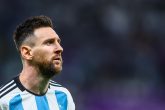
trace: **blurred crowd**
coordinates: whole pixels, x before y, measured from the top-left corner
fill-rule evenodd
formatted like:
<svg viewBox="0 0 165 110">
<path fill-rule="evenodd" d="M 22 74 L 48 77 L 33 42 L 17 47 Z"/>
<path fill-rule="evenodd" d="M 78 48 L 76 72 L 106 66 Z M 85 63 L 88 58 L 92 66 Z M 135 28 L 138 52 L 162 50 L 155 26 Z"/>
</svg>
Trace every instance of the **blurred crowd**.
<svg viewBox="0 0 165 110">
<path fill-rule="evenodd" d="M 14 43 L 12 39 L 12 35 L 16 25 L 29 16 L 38 15 L 46 15 L 51 17 L 55 26 L 56 31 L 62 40 L 62 45 L 64 49 L 63 56 L 64 61 L 63 70 L 61 74 L 53 79 L 68 88 L 71 92 L 75 101 L 77 110 L 165 110 L 165 104 L 165 56 L 165 2 L 162 0 L 41 0 L 43 1 L 35 0 L 30 0 L 26 1 L 22 0 L 1 0 L 0 3 L 0 77 L 0 84 L 4 83 L 8 80 L 20 73 L 22 67 L 21 60 L 18 53 L 15 48 Z"/>
</svg>

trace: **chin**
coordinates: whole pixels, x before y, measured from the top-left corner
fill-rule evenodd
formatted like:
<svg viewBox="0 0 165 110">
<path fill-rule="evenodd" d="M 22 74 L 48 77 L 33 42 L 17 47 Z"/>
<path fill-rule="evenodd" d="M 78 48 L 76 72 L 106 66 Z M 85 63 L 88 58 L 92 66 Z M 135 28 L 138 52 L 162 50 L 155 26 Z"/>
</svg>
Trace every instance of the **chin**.
<svg viewBox="0 0 165 110">
<path fill-rule="evenodd" d="M 56 66 L 55 70 L 57 74 L 61 72 L 62 71 L 62 67 L 58 68 Z"/>
<path fill-rule="evenodd" d="M 54 67 L 55 71 L 60 72 L 62 71 L 62 64 L 55 64 Z"/>
</svg>

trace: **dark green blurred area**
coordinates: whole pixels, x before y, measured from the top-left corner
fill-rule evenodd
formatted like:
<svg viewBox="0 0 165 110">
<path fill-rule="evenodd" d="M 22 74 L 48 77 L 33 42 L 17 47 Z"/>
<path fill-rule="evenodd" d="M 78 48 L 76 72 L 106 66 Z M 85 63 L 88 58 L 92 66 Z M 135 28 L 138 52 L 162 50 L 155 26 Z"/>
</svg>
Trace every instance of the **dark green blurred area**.
<svg viewBox="0 0 165 110">
<path fill-rule="evenodd" d="M 46 15 L 52 18 L 56 31 L 62 40 L 62 45 L 64 49 L 63 56 L 64 61 L 63 70 L 61 74 L 53 79 L 69 89 L 71 92 L 75 101 L 77 110 L 165 110 L 165 67 L 164 69 L 165 61 L 165 2 L 162 0 L 41 0 L 43 1 L 35 0 L 1 0 L 0 3 L 0 84 L 2 84 L 21 72 L 22 66 L 20 58 L 15 48 L 12 38 L 12 34 L 17 24 L 18 24 L 28 17 L 35 15 Z"/>
</svg>

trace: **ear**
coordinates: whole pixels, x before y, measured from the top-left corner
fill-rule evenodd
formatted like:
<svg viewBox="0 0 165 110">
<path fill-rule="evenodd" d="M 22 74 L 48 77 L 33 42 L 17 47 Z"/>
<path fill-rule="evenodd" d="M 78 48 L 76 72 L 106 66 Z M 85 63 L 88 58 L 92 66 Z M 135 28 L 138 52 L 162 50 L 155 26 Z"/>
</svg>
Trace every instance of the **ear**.
<svg viewBox="0 0 165 110">
<path fill-rule="evenodd" d="M 20 49 L 21 55 L 23 58 L 24 59 L 28 60 L 32 60 L 32 56 L 31 47 L 29 46 L 22 45 Z"/>
</svg>

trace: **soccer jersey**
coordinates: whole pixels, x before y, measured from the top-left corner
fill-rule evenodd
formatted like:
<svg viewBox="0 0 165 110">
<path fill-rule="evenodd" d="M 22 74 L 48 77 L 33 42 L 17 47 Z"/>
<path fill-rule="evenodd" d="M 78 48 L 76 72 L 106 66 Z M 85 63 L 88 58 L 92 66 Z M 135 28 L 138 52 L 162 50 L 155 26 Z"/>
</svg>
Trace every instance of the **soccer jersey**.
<svg viewBox="0 0 165 110">
<path fill-rule="evenodd" d="M 19 77 L 16 77 L 5 85 L 0 88 L 0 110 L 75 110 L 75 105 L 73 101 L 72 97 L 69 91 L 65 88 L 55 82 L 51 80 L 49 82 L 49 87 L 46 93 L 41 95 L 38 95 L 31 92 L 24 87 L 20 82 Z"/>
</svg>

